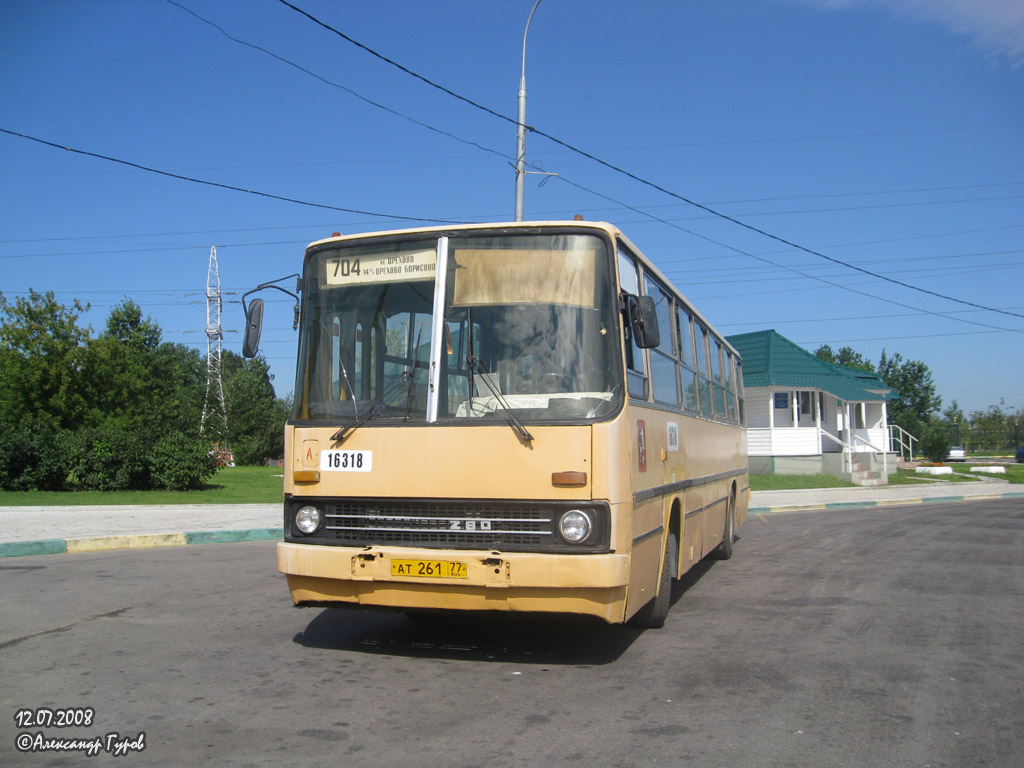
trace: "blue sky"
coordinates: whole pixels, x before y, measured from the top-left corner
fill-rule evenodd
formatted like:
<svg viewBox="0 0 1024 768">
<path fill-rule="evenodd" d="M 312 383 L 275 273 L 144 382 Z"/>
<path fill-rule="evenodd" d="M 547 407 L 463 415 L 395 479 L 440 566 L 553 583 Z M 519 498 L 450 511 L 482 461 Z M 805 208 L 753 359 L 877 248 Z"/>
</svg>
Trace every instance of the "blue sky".
<svg viewBox="0 0 1024 768">
<path fill-rule="evenodd" d="M 1016 0 L 726 0 L 710 2 L 541 0 L 527 41 L 528 124 L 651 183 L 645 185 L 532 133 L 527 140 L 527 162 L 557 176 L 530 176 L 525 193 L 526 219 L 599 218 L 618 225 L 726 335 L 773 328 L 806 348 L 850 346 L 876 363 L 883 349 L 929 365 L 945 407 L 955 398 L 964 410 L 1024 406 L 1024 4 Z M 91 303 L 85 322 L 100 331 L 111 307 L 130 296 L 163 328 L 165 339 L 205 348 L 205 287 L 210 246 L 218 247 L 226 331 L 242 328 L 238 296 L 258 283 L 297 271 L 305 244 L 336 231 L 351 233 L 416 225 L 412 218 L 500 222 L 513 216 L 515 126 L 410 77 L 276 0 L 219 3 L 212 0 L 5 0 L 0 9 L 0 129 L 175 174 L 326 206 L 316 207 L 190 182 L 0 133 L 0 289 L 9 299 L 33 289 Z M 533 0 L 342 1 L 293 0 L 329 26 L 439 84 L 514 120 L 523 31 Z M 270 296 L 263 345 L 281 395 L 292 390 L 295 341 L 288 298 Z M 692 200 L 775 238 L 688 204 Z M 240 351 L 240 334 L 227 332 L 225 348 Z"/>
</svg>

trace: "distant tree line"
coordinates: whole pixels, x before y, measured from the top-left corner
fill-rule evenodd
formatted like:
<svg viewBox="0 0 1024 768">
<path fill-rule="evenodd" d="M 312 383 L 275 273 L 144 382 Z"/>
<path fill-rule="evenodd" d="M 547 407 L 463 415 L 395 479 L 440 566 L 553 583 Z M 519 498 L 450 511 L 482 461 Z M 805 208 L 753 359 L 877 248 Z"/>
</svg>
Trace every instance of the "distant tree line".
<svg viewBox="0 0 1024 768">
<path fill-rule="evenodd" d="M 999 405 L 991 405 L 985 411 L 975 410 L 965 415 L 955 399 L 943 413 L 943 423 L 949 430 L 951 443 L 964 447 L 968 454 L 977 454 L 986 455 L 1012 453 L 1024 440 L 1024 409 L 1013 410 L 1001 399 Z"/>
<path fill-rule="evenodd" d="M 221 357 L 228 429 L 223 435 L 223 419 L 201 436 L 199 430 L 205 392 L 206 363 L 197 350 L 162 340 L 162 329 L 129 298 L 111 310 L 104 330 L 95 336 L 78 322 L 88 307 L 75 300 L 70 307 L 57 303 L 53 293 L 32 292 L 11 302 L 0 293 L 0 488 L 8 490 L 99 490 L 201 487 L 217 468 L 211 453 L 211 442 L 228 443 L 238 464 L 259 464 L 283 454 L 283 425 L 291 405 L 275 397 L 266 360 L 260 357 L 249 362 L 226 350 Z"/>
<path fill-rule="evenodd" d="M 1024 409 L 1014 412 L 1001 401 L 999 406 L 992 405 L 987 411 L 974 411 L 965 416 L 955 402 L 940 414 L 941 402 L 929 367 L 921 361 L 905 360 L 899 353 L 889 356 L 884 349 L 877 366 L 849 346 L 836 351 L 828 345 L 822 345 L 813 353 L 822 360 L 857 369 L 874 372 L 899 395 L 887 404 L 888 422 L 899 426 L 917 438 L 914 452 L 937 462 L 945 458 L 952 444 L 963 446 L 971 453 L 1006 453 L 1015 450 L 1020 424 L 1024 423 Z"/>
</svg>

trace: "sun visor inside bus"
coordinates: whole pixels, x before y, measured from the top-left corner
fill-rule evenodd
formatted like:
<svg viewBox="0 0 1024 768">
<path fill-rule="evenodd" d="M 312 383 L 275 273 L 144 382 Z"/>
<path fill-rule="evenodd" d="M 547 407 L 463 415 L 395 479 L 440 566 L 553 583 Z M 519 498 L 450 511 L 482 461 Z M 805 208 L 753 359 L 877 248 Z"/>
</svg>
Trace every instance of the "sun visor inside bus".
<svg viewBox="0 0 1024 768">
<path fill-rule="evenodd" d="M 458 307 L 518 304 L 552 304 L 591 308 L 596 308 L 596 274 L 597 252 L 593 250 L 531 250 L 508 249 L 497 250 L 459 249 L 454 252 L 455 268 L 452 306 Z"/>
</svg>

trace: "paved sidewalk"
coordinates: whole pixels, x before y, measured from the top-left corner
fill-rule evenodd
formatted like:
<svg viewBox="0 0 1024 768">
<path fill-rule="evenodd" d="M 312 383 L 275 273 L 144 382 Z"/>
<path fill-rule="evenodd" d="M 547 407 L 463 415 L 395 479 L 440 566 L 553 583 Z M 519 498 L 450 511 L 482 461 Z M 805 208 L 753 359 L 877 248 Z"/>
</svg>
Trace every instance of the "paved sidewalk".
<svg viewBox="0 0 1024 768">
<path fill-rule="evenodd" d="M 914 485 L 887 485 L 867 488 L 855 487 L 769 491 L 754 492 L 751 498 L 750 513 L 763 513 L 789 510 L 858 507 L 977 500 L 1010 497 L 1024 497 L 1024 486 L 1008 484 L 1005 480 L 984 477 L 973 482 L 924 482 Z"/>
<path fill-rule="evenodd" d="M 282 504 L 203 505 L 20 507 L 0 507 L 0 557 L 112 549 L 276 539 L 282 538 Z"/>
<path fill-rule="evenodd" d="M 246 505 L 172 505 L 148 506 L 0 507 L 0 557 L 147 547 L 282 539 L 282 504 Z M 974 482 L 882 486 L 871 488 L 843 488 L 753 492 L 750 506 L 751 515 L 793 510 L 858 507 L 1019 497 L 1024 499 L 1024 486 L 1011 485 L 1001 480 L 987 478 Z"/>
</svg>

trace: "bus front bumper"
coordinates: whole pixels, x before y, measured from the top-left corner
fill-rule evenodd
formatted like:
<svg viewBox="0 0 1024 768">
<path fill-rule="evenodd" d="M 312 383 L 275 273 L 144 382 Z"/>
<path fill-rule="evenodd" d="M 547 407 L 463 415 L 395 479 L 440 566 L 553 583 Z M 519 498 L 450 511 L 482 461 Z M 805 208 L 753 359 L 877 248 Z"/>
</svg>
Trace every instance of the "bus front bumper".
<svg viewBox="0 0 1024 768">
<path fill-rule="evenodd" d="M 579 554 L 510 553 L 473 550 L 446 551 L 412 548 L 382 547 L 353 548 L 280 542 L 277 546 L 277 567 L 285 576 L 295 605 L 335 603 L 419 610 L 498 611 L 545 612 L 592 615 L 611 623 L 623 622 L 629 576 L 629 557 L 621 554 Z M 408 569 L 392 566 L 395 560 L 430 563 L 453 562 L 464 564 L 464 578 L 421 577 L 393 573 Z"/>
</svg>

